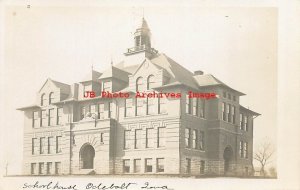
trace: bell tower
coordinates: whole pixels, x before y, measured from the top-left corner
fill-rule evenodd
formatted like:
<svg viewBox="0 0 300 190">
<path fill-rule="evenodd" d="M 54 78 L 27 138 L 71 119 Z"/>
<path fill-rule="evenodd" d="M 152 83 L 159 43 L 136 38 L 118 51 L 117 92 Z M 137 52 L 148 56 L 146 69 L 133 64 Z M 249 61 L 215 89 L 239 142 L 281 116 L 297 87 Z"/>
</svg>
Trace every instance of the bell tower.
<svg viewBox="0 0 300 190">
<path fill-rule="evenodd" d="M 127 52 L 124 53 L 125 56 L 131 60 L 135 58 L 142 59 L 148 58 L 150 59 L 154 57 L 158 52 L 158 51 L 151 47 L 151 33 L 147 23 L 145 19 L 143 17 L 141 23 L 138 27 L 134 33 L 134 47 L 130 48 L 127 49 Z"/>
</svg>

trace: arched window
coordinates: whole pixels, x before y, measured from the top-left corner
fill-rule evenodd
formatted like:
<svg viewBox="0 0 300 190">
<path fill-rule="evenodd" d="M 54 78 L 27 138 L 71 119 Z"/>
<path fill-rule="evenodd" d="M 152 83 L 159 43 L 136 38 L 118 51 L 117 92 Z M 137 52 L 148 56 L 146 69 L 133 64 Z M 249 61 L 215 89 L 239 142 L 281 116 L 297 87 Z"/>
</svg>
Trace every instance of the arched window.
<svg viewBox="0 0 300 190">
<path fill-rule="evenodd" d="M 136 80 L 136 91 L 141 91 L 143 88 L 143 79 L 144 78 L 140 77 Z"/>
<path fill-rule="evenodd" d="M 43 94 L 41 96 L 41 106 L 44 106 L 46 103 L 46 96 L 47 95 Z"/>
<path fill-rule="evenodd" d="M 151 75 L 149 77 L 148 75 L 147 84 L 147 90 L 149 90 L 153 88 L 154 82 L 154 77 L 155 76 Z"/>
<path fill-rule="evenodd" d="M 49 106 L 52 102 L 53 104 L 54 97 L 54 93 L 52 91 L 49 95 Z"/>
<path fill-rule="evenodd" d="M 92 146 L 88 144 L 87 145 L 83 145 L 83 146 L 80 151 L 80 168 L 83 169 L 93 169 L 94 167 L 94 163 L 95 151 L 93 147 L 94 146 Z"/>
</svg>

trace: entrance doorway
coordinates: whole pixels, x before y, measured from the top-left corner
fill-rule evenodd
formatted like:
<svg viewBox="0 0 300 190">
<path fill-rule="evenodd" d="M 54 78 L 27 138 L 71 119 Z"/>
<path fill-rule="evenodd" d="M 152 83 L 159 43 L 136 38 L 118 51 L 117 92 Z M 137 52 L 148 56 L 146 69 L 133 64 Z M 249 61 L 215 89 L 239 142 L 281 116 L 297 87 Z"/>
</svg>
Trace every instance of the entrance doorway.
<svg viewBox="0 0 300 190">
<path fill-rule="evenodd" d="M 94 149 L 91 145 L 87 144 L 85 145 L 83 145 L 80 151 L 80 168 L 83 169 L 93 169 L 94 167 L 94 163 L 95 151 Z"/>
<path fill-rule="evenodd" d="M 230 170 L 230 163 L 232 159 L 233 155 L 233 151 L 231 147 L 229 146 L 227 146 L 224 151 L 223 155 L 224 161 L 224 174 L 226 175 Z"/>
</svg>

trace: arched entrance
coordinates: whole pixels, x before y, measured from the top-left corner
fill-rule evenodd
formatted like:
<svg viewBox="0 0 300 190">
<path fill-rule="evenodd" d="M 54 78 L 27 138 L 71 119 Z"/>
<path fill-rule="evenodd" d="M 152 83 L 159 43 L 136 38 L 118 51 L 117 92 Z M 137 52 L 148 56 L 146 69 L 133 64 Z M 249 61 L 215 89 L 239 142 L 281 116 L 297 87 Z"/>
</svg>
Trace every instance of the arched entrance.
<svg viewBox="0 0 300 190">
<path fill-rule="evenodd" d="M 95 151 L 93 147 L 91 145 L 87 144 L 81 147 L 80 154 L 80 168 L 83 169 L 93 169 L 94 167 L 94 163 Z"/>
<path fill-rule="evenodd" d="M 224 172 L 225 176 L 230 170 L 230 166 L 229 168 L 230 162 L 232 159 L 233 155 L 233 151 L 231 147 L 229 146 L 227 146 L 224 151 L 223 155 L 224 161 Z"/>
</svg>

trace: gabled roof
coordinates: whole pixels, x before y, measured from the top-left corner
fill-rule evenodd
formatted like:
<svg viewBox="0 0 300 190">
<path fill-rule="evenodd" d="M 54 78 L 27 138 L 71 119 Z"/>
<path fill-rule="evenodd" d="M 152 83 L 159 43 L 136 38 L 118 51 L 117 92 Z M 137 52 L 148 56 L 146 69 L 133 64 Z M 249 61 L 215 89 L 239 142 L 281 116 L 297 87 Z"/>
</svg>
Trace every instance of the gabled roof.
<svg viewBox="0 0 300 190">
<path fill-rule="evenodd" d="M 152 59 L 151 62 L 163 68 L 177 81 L 183 84 L 184 85 L 197 89 L 198 89 L 198 86 L 194 78 L 193 77 L 194 74 L 185 68 L 180 65 L 170 58 L 168 57 L 164 54 L 160 54 L 160 55 Z"/>
<path fill-rule="evenodd" d="M 91 70 L 84 78 L 81 82 L 94 81 L 96 81 L 97 83 L 98 78 L 103 74 L 99 72 L 94 70 Z"/>
<path fill-rule="evenodd" d="M 128 75 L 129 75 L 131 74 L 114 66 L 110 66 L 107 70 L 105 70 L 101 76 L 100 75 L 99 79 L 114 78 L 115 78 L 125 81 L 125 82 L 128 81 Z"/>
<path fill-rule="evenodd" d="M 70 85 L 63 83 L 53 80 L 50 78 L 48 78 L 42 86 L 39 91 L 40 92 L 48 81 L 52 82 L 57 88 L 61 89 L 61 92 L 66 94 L 69 93 L 70 89 Z"/>
<path fill-rule="evenodd" d="M 193 76 L 200 88 L 201 87 L 213 86 L 220 85 L 225 86 L 225 87 L 230 89 L 236 92 L 241 96 L 241 95 L 245 95 L 245 94 L 234 89 L 230 87 L 212 75 L 210 74 L 202 74 L 204 75 L 199 75 Z"/>
<path fill-rule="evenodd" d="M 138 72 L 143 65 L 144 64 L 147 62 L 151 64 L 157 69 L 161 69 L 165 70 L 165 69 L 158 65 L 153 63 L 147 58 L 145 58 L 145 60 L 140 64 L 139 65 L 137 69 L 136 69 L 134 73 L 131 73 L 134 75 Z"/>
</svg>

